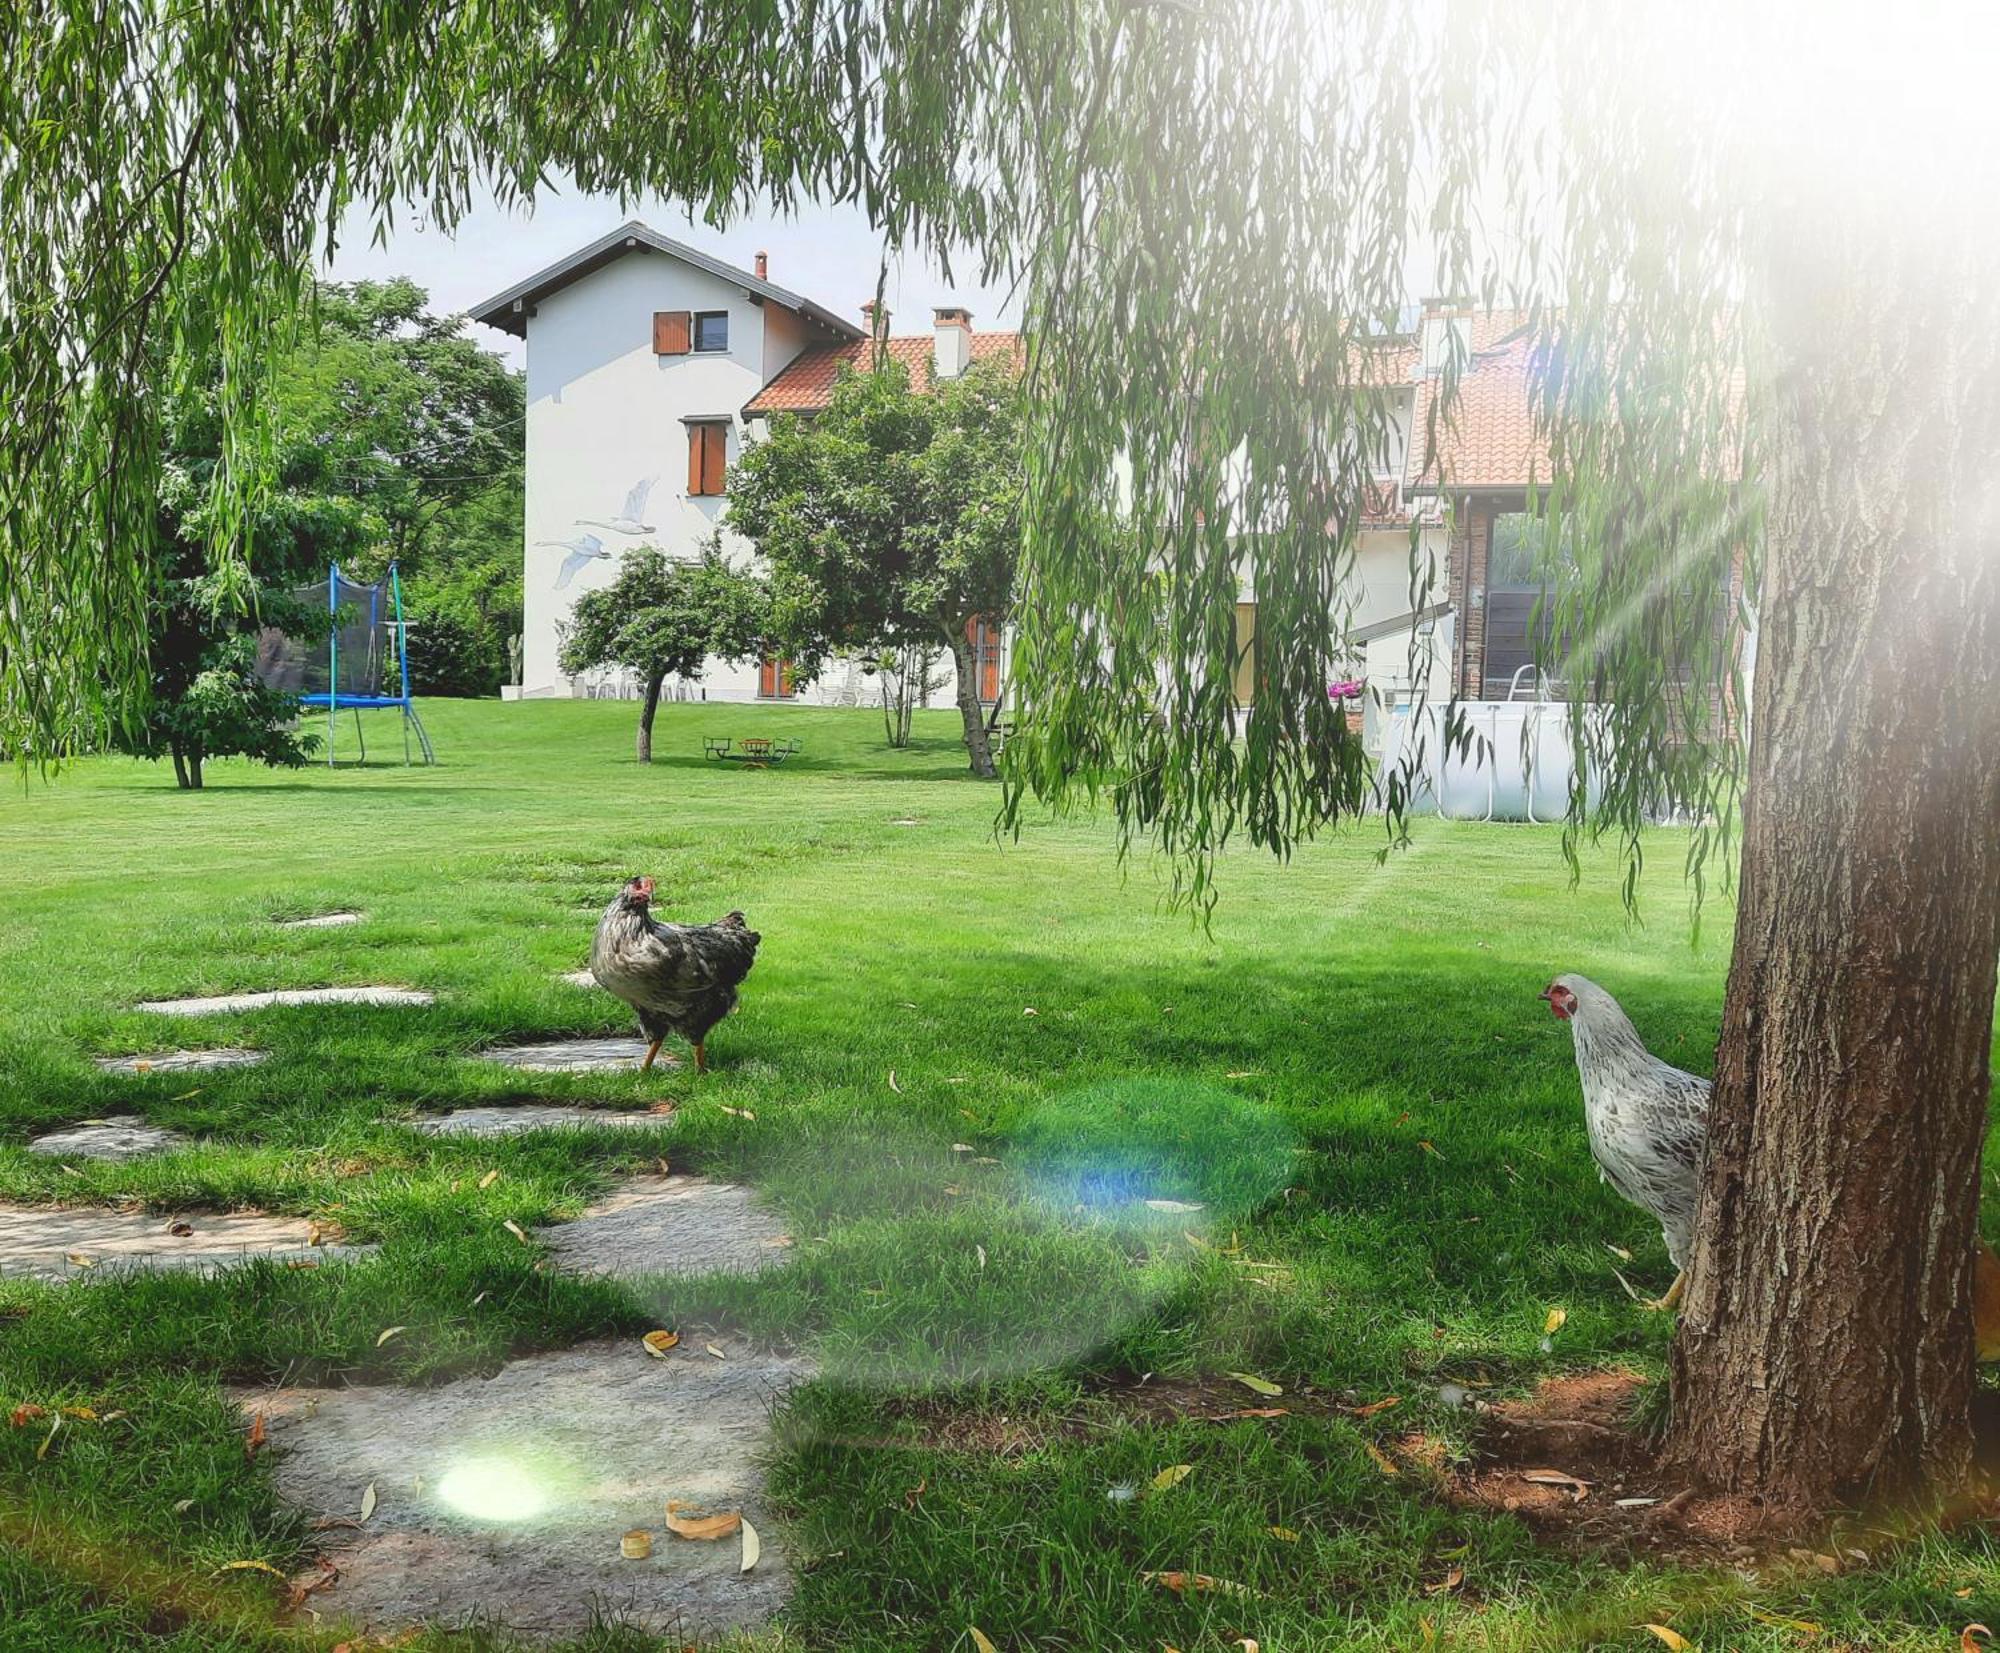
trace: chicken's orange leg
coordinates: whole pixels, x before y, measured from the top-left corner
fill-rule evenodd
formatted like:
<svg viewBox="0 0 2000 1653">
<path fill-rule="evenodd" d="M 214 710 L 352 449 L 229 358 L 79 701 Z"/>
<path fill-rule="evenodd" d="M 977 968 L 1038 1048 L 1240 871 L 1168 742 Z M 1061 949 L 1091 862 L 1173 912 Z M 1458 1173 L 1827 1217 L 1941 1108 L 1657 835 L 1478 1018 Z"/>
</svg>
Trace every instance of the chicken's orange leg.
<svg viewBox="0 0 2000 1653">
<path fill-rule="evenodd" d="M 648 1048 L 640 1070 L 641 1074 L 647 1072 L 654 1064 L 662 1045 L 662 1039 L 655 1038 Z"/>
<path fill-rule="evenodd" d="M 1676 1308 L 1684 1293 L 1687 1275 L 1683 1269 L 1663 1297 L 1644 1305 L 1650 1309 L 1658 1311 L 1667 1311 Z"/>
<path fill-rule="evenodd" d="M 705 1041 L 697 1040 L 693 1045 L 696 1074 L 709 1072 L 705 1054 Z"/>
</svg>

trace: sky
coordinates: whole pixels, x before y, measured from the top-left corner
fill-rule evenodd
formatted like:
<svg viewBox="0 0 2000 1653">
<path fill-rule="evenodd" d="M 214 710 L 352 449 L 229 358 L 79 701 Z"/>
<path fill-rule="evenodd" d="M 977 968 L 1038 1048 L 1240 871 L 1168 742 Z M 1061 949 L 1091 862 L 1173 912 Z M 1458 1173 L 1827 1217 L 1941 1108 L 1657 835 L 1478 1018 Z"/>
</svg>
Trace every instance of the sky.
<svg viewBox="0 0 2000 1653">
<path fill-rule="evenodd" d="M 380 279 L 402 274 L 429 290 L 433 313 L 462 312 L 635 217 L 661 232 L 748 271 L 759 249 L 770 254 L 769 279 L 859 323 L 859 305 L 874 295 L 882 258 L 881 241 L 857 208 L 813 208 L 787 219 L 766 210 L 746 216 L 724 232 L 690 220 L 684 210 L 658 198 L 624 211 L 616 199 L 573 192 L 546 197 L 532 217 L 502 208 L 489 199 L 474 209 L 449 236 L 404 213 L 383 247 L 373 246 L 366 216 L 352 217 L 326 273 L 336 280 Z M 969 260 L 950 282 L 936 265 L 914 257 L 890 266 L 886 295 L 894 333 L 927 332 L 933 307 L 956 303 L 970 308 L 976 329 L 1011 328 L 1020 322 L 1020 295 L 982 286 Z M 472 323 L 470 334 L 517 367 L 524 366 L 525 343 L 495 329 Z"/>
</svg>

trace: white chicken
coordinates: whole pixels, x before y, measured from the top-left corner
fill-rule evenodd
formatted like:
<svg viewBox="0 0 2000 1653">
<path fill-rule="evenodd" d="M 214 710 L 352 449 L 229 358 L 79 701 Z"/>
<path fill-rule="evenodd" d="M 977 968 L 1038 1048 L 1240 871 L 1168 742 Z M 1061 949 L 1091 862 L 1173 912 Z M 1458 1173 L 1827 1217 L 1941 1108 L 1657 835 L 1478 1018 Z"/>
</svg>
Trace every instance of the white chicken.
<svg viewBox="0 0 2000 1653">
<path fill-rule="evenodd" d="M 1622 1196 L 1658 1219 L 1677 1276 L 1666 1295 L 1650 1306 L 1667 1310 L 1677 1304 L 1684 1290 L 1686 1263 L 1690 1255 L 1711 1089 L 1710 1081 L 1676 1068 L 1650 1054 L 1615 998 L 1581 974 L 1558 976 L 1541 994 L 1557 1018 L 1570 1024 L 1582 1086 L 1588 1140 L 1602 1177 Z"/>
</svg>

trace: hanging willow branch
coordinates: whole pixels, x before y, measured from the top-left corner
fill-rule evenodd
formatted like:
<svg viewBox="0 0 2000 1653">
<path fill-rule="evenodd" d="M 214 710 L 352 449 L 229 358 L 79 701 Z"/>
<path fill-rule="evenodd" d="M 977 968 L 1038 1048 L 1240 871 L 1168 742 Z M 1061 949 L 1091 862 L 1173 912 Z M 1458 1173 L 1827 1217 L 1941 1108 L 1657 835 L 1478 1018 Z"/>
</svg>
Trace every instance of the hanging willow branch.
<svg viewBox="0 0 2000 1653">
<path fill-rule="evenodd" d="M 312 263 L 358 213 L 384 231 L 401 211 L 449 228 L 480 193 L 531 206 L 553 177 L 626 198 L 663 193 L 720 224 L 755 200 L 858 202 L 893 245 L 964 257 L 1025 284 L 1032 430 L 1007 816 L 1108 795 L 1125 838 L 1167 851 L 1181 896 L 1212 902 L 1215 859 L 1234 835 L 1279 853 L 1386 794 L 1395 839 L 1414 770 L 1374 778 L 1326 686 L 1349 669 L 1357 533 L 1390 434 L 1381 333 L 1423 271 L 1436 289 L 1519 308 L 1539 362 L 1551 668 L 1577 703 L 1572 831 L 1616 829 L 1636 859 L 1641 821 L 1667 807 L 1727 829 L 1742 730 L 1735 654 L 1719 613 L 1752 588 L 1758 513 L 1744 478 L 1743 212 L 1727 144 L 1643 77 L 1660 40 L 1597 9 L 1466 3 L 1435 14 L 1386 0 L 831 0 L 386 6 L 333 1 L 28 0 L 0 79 L 0 222 L 0 749 L 47 761 L 93 744 L 141 698 L 162 389 L 181 360 L 223 362 L 225 446 L 210 517 L 223 578 L 258 555 L 249 531 L 264 476 L 266 373 L 306 300 Z M 1464 360 L 1452 359 L 1412 441 L 1446 451 Z M 1411 608 L 1438 600 L 1446 573 L 1419 527 L 1408 542 Z M 1257 603 L 1257 650 L 1246 668 L 1234 623 L 1238 594 Z"/>
</svg>

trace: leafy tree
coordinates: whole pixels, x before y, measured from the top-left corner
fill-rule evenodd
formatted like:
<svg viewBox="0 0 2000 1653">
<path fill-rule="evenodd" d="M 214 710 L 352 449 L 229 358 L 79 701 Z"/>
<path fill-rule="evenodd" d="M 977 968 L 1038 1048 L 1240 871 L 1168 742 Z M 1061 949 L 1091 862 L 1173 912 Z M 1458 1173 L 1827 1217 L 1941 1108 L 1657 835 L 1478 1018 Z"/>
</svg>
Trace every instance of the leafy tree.
<svg viewBox="0 0 2000 1653">
<path fill-rule="evenodd" d="M 1020 543 L 1021 437 L 1018 387 L 1009 371 L 983 364 L 919 393 L 903 364 L 889 359 L 869 372 L 842 371 L 825 410 L 811 419 L 779 418 L 767 439 L 748 447 L 731 478 L 727 524 L 753 542 L 769 569 L 773 592 L 773 635 L 807 673 L 834 651 L 858 650 L 918 657 L 941 643 L 951 651 L 957 670 L 957 698 L 972 772 L 991 779 L 996 773 L 979 698 L 977 664 L 968 629 L 975 617 L 1007 615 Z"/>
<path fill-rule="evenodd" d="M 562 670 L 570 675 L 610 665 L 639 673 L 645 684 L 636 742 L 637 761 L 650 763 L 655 716 L 665 679 L 671 675 L 698 681 L 710 656 L 737 662 L 757 657 L 763 651 L 767 612 L 766 594 L 759 579 L 734 569 L 713 549 L 695 563 L 668 558 L 656 549 L 642 548 L 626 554 L 613 584 L 584 594 L 576 604 L 559 652 Z"/>
<path fill-rule="evenodd" d="M 353 207 L 457 222 L 478 176 L 520 201 L 564 171 L 583 189 L 672 196 L 719 221 L 752 199 L 859 201 L 896 247 L 965 247 L 1024 284 L 1031 342 L 1017 679 L 1024 691 L 1010 811 L 1106 786 L 1125 833 L 1159 843 L 1206 898 L 1212 856 L 1233 830 L 1280 852 L 1365 801 L 1364 771 L 1323 690 L 1341 659 L 1354 527 L 1387 426 L 1363 333 L 1427 259 L 1436 289 L 1518 299 L 1550 370 L 1542 434 L 1582 555 L 1553 580 L 1557 636 L 1589 646 L 1606 738 L 1573 721 L 1604 801 L 1576 830 L 1613 832 L 1635 857 L 1650 804 L 1683 803 L 1713 824 L 1692 838 L 1697 879 L 1743 807 L 1742 892 L 1669 1451 L 1691 1477 L 1790 1509 L 1956 1486 L 1970 1465 L 1970 1267 L 2000 934 L 2000 583 L 1980 480 L 2000 441 L 1999 219 L 1973 210 L 2000 182 L 1976 51 L 1930 59 L 1921 112 L 1894 97 L 1873 15 L 1766 0 L 1730 7 L 1405 6 L 1396 0 L 900 0 L 893 6 L 638 7 L 582 0 L 551 30 L 542 7 L 355 9 L 314 0 L 173 9 L 145 0 L 113 27 L 73 27 L 67 7 L 30 6 L 0 87 L 0 452 L 0 747 L 49 759 L 129 708 L 145 684 L 145 582 L 162 445 L 151 342 L 220 350 L 228 447 L 209 522 L 221 595 L 241 595 L 243 527 L 263 487 L 268 385 L 320 243 Z M 1713 616 L 1719 563 L 1741 550 L 1760 629 L 1750 758 Z M 1239 576 L 1259 601 L 1259 697 L 1243 723 L 1227 692 Z M 1418 441 L 1451 424 L 1457 366 L 1448 360 Z"/>
</svg>

